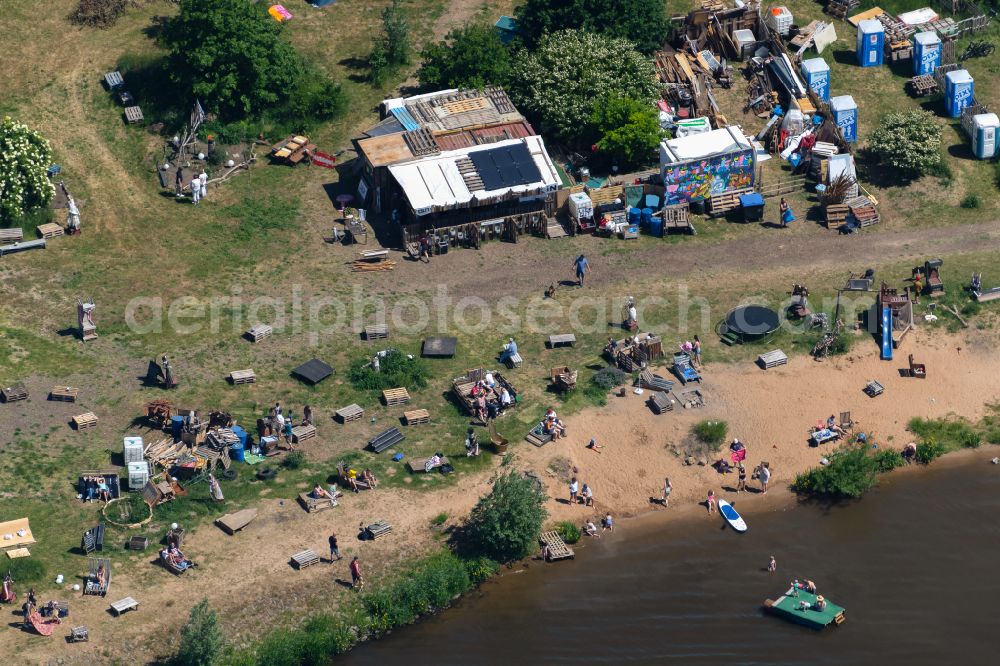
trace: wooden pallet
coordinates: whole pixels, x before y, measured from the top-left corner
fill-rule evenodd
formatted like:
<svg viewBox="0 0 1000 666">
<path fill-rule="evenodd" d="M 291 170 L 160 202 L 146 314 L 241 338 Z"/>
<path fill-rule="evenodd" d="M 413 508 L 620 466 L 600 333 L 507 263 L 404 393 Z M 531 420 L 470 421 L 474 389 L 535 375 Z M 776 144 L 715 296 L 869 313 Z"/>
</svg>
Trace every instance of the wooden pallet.
<svg viewBox="0 0 1000 666">
<path fill-rule="evenodd" d="M 376 540 L 381 538 L 391 533 L 392 531 L 392 526 L 386 520 L 379 520 L 367 527 L 366 530 L 371 539 Z"/>
<path fill-rule="evenodd" d="M 80 642 L 85 642 L 89 641 L 89 630 L 87 626 L 83 625 L 71 628 L 71 633 L 69 637 L 69 642 L 73 643 Z"/>
<path fill-rule="evenodd" d="M 140 602 L 129 596 L 118 601 L 111 603 L 110 606 L 116 616 L 119 616 L 123 613 L 129 610 L 137 610 Z"/>
<path fill-rule="evenodd" d="M 273 330 L 270 325 L 263 324 L 259 324 L 250 328 L 245 334 L 246 337 L 255 343 L 262 341 L 264 339 L 272 336 Z"/>
<path fill-rule="evenodd" d="M 114 72 L 109 72 L 104 75 L 104 82 L 110 92 L 124 85 L 123 75 L 118 71 L 112 71 Z"/>
<path fill-rule="evenodd" d="M 519 353 L 516 353 L 511 355 L 506 359 L 505 363 L 509 369 L 514 369 L 522 366 L 523 360 Z"/>
<path fill-rule="evenodd" d="M 360 420 L 364 415 L 364 410 L 358 404 L 352 404 L 335 411 L 335 415 L 345 424 L 356 420 Z"/>
<path fill-rule="evenodd" d="M 144 119 L 142 112 L 139 106 L 130 106 L 124 108 L 124 113 L 127 124 L 134 124 L 142 122 Z"/>
<path fill-rule="evenodd" d="M 406 388 L 395 388 L 382 391 L 384 401 L 387 406 L 399 405 L 408 403 L 410 401 L 410 397 Z"/>
<path fill-rule="evenodd" d="M 313 497 L 310 492 L 304 492 L 298 494 L 298 499 L 307 513 L 313 513 L 338 506 L 338 500 L 324 497 L 320 498 Z M 339 491 L 337 496 L 340 496 Z"/>
<path fill-rule="evenodd" d="M 576 342 L 575 334 L 560 334 L 550 335 L 548 338 L 548 344 L 550 348 L 555 348 L 559 346 L 574 346 Z"/>
<path fill-rule="evenodd" d="M 407 425 L 412 425 L 429 423 L 429 412 L 425 409 L 418 409 L 404 412 L 404 418 Z"/>
<path fill-rule="evenodd" d="M 232 371 L 229 376 L 230 381 L 235 385 L 251 384 L 256 382 L 255 374 L 253 369 L 245 369 L 241 370 Z"/>
<path fill-rule="evenodd" d="M 5 388 L 0 391 L 0 398 L 2 398 L 3 402 L 8 403 L 25 400 L 29 397 L 28 391 L 22 383 L 14 386 Z"/>
<path fill-rule="evenodd" d="M 659 391 L 653 391 L 649 399 L 650 406 L 656 414 L 661 414 L 673 410 L 673 402 L 667 393 Z"/>
<path fill-rule="evenodd" d="M 553 531 L 548 531 L 541 534 L 539 538 L 540 542 L 548 548 L 548 558 L 550 561 L 575 558 L 575 554 L 573 550 L 569 548 L 557 532 Z"/>
<path fill-rule="evenodd" d="M 309 549 L 293 554 L 291 559 L 299 570 L 312 565 L 320 563 L 320 558 L 315 552 Z"/>
<path fill-rule="evenodd" d="M 48 398 L 51 401 L 76 402 L 78 395 L 79 389 L 77 388 L 65 386 L 56 386 L 51 389 Z"/>
<path fill-rule="evenodd" d="M 709 200 L 709 207 L 713 217 L 741 207 L 740 196 L 752 192 L 752 188 L 743 188 L 711 196 Z"/>
<path fill-rule="evenodd" d="M 373 325 L 371 326 L 367 326 L 364 331 L 365 339 L 369 341 L 380 339 L 387 339 L 389 335 L 388 325 Z"/>
<path fill-rule="evenodd" d="M 292 428 L 292 438 L 295 443 L 300 443 L 316 437 L 317 430 L 314 425 L 308 424 L 297 426 Z"/>
<path fill-rule="evenodd" d="M 779 349 L 764 353 L 758 356 L 757 363 L 764 369 L 768 369 L 782 365 L 787 364 L 788 360 L 787 355 Z"/>
<path fill-rule="evenodd" d="M 64 229 L 59 224 L 53 223 L 46 223 L 36 227 L 37 232 L 41 238 L 46 239 L 64 235 Z"/>
<path fill-rule="evenodd" d="M 21 242 L 23 239 L 23 230 L 20 228 L 15 228 L 11 229 L 0 229 L 0 243 L 11 242 Z"/>
<path fill-rule="evenodd" d="M 838 229 L 846 222 L 849 211 L 849 207 L 844 204 L 831 204 L 826 206 L 826 212 L 825 210 L 827 228 L 832 229 Z"/>
<path fill-rule="evenodd" d="M 73 417 L 72 421 L 78 431 L 96 427 L 99 418 L 92 412 L 88 412 Z"/>
</svg>

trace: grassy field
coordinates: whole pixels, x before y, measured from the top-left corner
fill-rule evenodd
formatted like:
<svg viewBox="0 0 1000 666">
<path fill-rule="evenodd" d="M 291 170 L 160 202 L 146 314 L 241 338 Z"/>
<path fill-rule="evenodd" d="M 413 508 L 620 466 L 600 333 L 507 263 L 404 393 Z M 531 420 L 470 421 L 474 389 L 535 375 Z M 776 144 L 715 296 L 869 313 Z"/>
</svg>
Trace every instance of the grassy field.
<svg viewBox="0 0 1000 666">
<path fill-rule="evenodd" d="M 427 360 L 428 387 L 412 390 L 411 408 L 429 408 L 432 424 L 407 428 L 402 450 L 410 457 L 441 451 L 452 457 L 455 475 L 411 475 L 399 464 L 360 449 L 372 435 L 398 422 L 404 408 L 382 406 L 377 393 L 353 388 L 346 375 L 350 363 L 388 345 L 418 356 L 423 332 L 395 331 L 387 344 L 362 342 L 354 325 L 316 336 L 291 324 L 260 346 L 239 339 L 253 315 L 229 302 L 220 306 L 221 326 L 182 333 L 176 325 L 138 334 L 125 325 L 130 299 L 190 300 L 188 313 L 221 298 L 311 299 L 360 292 L 361 305 L 348 317 L 367 324 L 381 305 L 390 311 L 416 298 L 431 301 L 438 283 L 480 292 L 496 307 L 496 285 L 476 283 L 479 274 L 509 273 L 501 283 L 520 299 L 512 313 L 523 320 L 560 302 L 539 305 L 526 296 L 541 289 L 516 281 L 522 258 L 566 267 L 584 249 L 623 276 L 615 283 L 588 287 L 586 294 L 606 304 L 608 322 L 616 320 L 624 292 L 641 300 L 669 295 L 667 306 L 647 312 L 642 328 L 663 334 L 666 349 L 695 333 L 702 335 L 708 362 L 745 362 L 776 346 L 793 353 L 808 352 L 817 336 L 783 331 L 765 344 L 725 348 L 711 332 L 728 309 L 747 300 L 781 304 L 793 281 L 808 284 L 814 309 L 831 312 L 848 270 L 864 270 L 848 257 L 786 264 L 777 249 L 768 267 L 742 271 L 737 244 L 758 241 L 775 232 L 761 227 L 698 219 L 696 237 L 642 238 L 634 243 L 527 239 L 517 246 L 488 245 L 481 254 L 436 259 L 425 273 L 370 280 L 348 272 L 351 248 L 333 248 L 321 242 L 333 218 L 332 192 L 338 191 L 339 172 L 264 164 L 214 190 L 197 209 L 162 194 L 155 176 L 164 138 L 143 127 L 123 127 L 119 110 L 99 84 L 103 73 L 122 64 L 137 68 L 161 56 L 146 31 L 155 16 L 176 11 L 171 2 L 153 2 L 128 12 L 116 27 L 104 31 L 70 26 L 65 19 L 74 2 L 11 0 L 4 5 L 4 23 L 33 26 L 31 41 L 12 31 L 0 31 L 0 50 L 18 55 L 25 67 L 0 69 L 0 110 L 36 127 L 51 140 L 66 181 L 81 203 L 84 234 L 54 240 L 46 251 L 0 259 L 0 386 L 26 380 L 36 388 L 64 383 L 81 386 L 83 398 L 70 412 L 95 411 L 102 418 L 98 429 L 77 433 L 67 427 L 68 408 L 49 406 L 36 389 L 27 408 L 0 404 L 0 517 L 30 517 L 38 542 L 31 555 L 41 566 L 27 576 L 43 591 L 55 572 L 70 574 L 86 568 L 78 549 L 81 532 L 100 518 L 97 504 L 79 505 L 72 485 L 81 469 L 109 467 L 120 458 L 121 436 L 134 433 L 145 402 L 167 396 L 178 406 L 228 410 L 243 424 L 251 423 L 277 399 L 297 414 L 309 403 L 319 416 L 319 437 L 307 446 L 304 467 L 282 470 L 276 481 L 257 481 L 245 466 L 236 481 L 224 481 L 225 509 L 208 501 L 205 485 L 194 486 L 188 496 L 158 508 L 144 532 L 158 539 L 172 521 L 202 529 L 218 514 L 268 498 L 290 499 L 312 483 L 329 481 L 338 460 L 371 467 L 387 486 L 416 491 L 458 486 L 490 465 L 489 456 L 469 460 L 460 454 L 468 419 L 447 395 L 451 379 L 474 367 L 492 367 L 504 337 L 489 327 L 455 330 L 453 319 L 428 331 L 459 335 L 459 352 L 453 359 Z M 411 81 L 413 67 L 379 90 L 365 83 L 363 66 L 384 2 L 343 0 L 321 11 L 299 2 L 287 30 L 298 49 L 343 83 L 350 105 L 346 116 L 312 133 L 323 151 L 335 152 L 376 117 L 373 106 Z M 577 332 L 577 347 L 547 351 L 543 333 L 573 329 L 566 309 L 518 337 L 524 366 L 508 374 L 524 396 L 521 404 L 497 423 L 501 433 L 517 445 L 550 403 L 566 415 L 595 403 L 595 393 L 586 391 L 606 338 L 622 332 L 604 325 Z M 909 187 L 876 186 L 885 223 L 859 239 L 947 225 L 960 237 L 967 225 L 995 219 L 999 204 L 993 165 L 972 161 L 956 123 L 943 118 L 951 179 L 925 178 Z M 862 142 L 882 112 L 920 106 L 902 91 L 907 76 L 889 69 L 863 70 L 850 63 L 854 29 L 840 21 L 832 58 L 834 95 L 849 91 L 860 104 Z M 996 326 L 999 305 L 974 305 L 960 288 L 974 271 L 995 265 L 995 252 L 972 239 L 963 251 L 945 257 L 946 298 L 977 326 Z M 448 25 L 510 13 L 511 3 L 405 1 L 417 39 L 440 37 Z M 802 247 L 821 256 L 830 232 L 807 220 L 812 196 L 803 192 L 792 198 L 801 222 L 780 241 L 782 248 Z M 169 352 L 182 385 L 172 393 L 139 385 L 146 361 Z M 100 339 L 84 345 L 73 337 L 76 298 L 95 298 Z M 1000 104 L 996 59 L 969 62 L 981 100 Z M 314 356 L 328 361 L 338 373 L 314 388 L 289 377 L 291 368 Z M 550 391 L 548 368 L 565 364 L 581 370 L 580 388 L 564 397 Z M 156 582 L 147 557 L 112 548 L 108 553 L 130 575 Z M 897 258 L 878 265 L 878 278 L 898 285 L 916 262 Z M 365 420 L 342 426 L 329 419 L 333 410 L 355 402 L 366 409 Z M 254 367 L 258 384 L 233 388 L 223 380 L 231 369 Z M 818 3 L 796 0 L 789 3 L 800 25 L 822 16 Z M 691 327 L 681 330 L 676 302 L 685 287 L 693 299 Z M 679 273 L 672 263 L 688 251 L 709 259 Z M 981 197 L 980 209 L 960 209 L 957 202 L 973 191 Z M 936 309 L 938 327 L 956 329 L 958 321 Z M 779 177 L 785 170 L 774 160 L 767 163 L 766 178 Z M 715 247 L 732 249 L 733 261 L 710 254 Z M 931 257 L 918 239 L 908 254 Z M 112 529 L 110 540 L 120 545 L 128 535 Z M 742 105 L 739 85 L 727 99 Z M 432 303 L 428 321 L 437 322 L 439 311 Z M 274 315 L 265 305 L 258 314 L 263 321 Z M 735 123 L 741 114 L 734 107 L 725 114 Z M 853 344 L 875 344 L 860 333 Z M 747 118 L 748 129 L 756 131 L 758 119 Z M 179 322 L 195 322 L 178 309 Z M 144 322 L 150 307 L 135 310 Z"/>
</svg>

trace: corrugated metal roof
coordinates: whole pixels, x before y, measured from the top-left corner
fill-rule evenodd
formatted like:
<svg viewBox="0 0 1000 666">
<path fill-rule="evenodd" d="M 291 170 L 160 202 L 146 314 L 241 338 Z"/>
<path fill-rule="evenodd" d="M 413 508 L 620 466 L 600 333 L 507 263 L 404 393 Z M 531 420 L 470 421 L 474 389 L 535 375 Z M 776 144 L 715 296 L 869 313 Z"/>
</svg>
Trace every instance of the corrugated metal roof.
<svg viewBox="0 0 1000 666">
<path fill-rule="evenodd" d="M 406 130 L 410 131 L 418 129 L 420 125 L 405 107 L 397 107 L 391 109 L 391 112 Z"/>
<path fill-rule="evenodd" d="M 442 150 L 457 150 L 491 142 L 491 140 L 518 139 L 535 135 L 533 128 L 525 121 L 506 123 L 473 130 L 468 130 L 451 133 L 441 133 L 435 135 L 435 141 Z"/>
</svg>

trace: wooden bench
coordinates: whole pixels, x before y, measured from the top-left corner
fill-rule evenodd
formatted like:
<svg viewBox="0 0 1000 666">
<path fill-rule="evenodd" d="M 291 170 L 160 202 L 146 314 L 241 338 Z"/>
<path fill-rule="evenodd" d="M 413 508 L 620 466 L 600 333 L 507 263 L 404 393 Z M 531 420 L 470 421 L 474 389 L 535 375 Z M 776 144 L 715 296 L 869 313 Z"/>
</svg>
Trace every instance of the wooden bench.
<svg viewBox="0 0 1000 666">
<path fill-rule="evenodd" d="M 364 410 L 358 404 L 352 404 L 335 411 L 335 416 L 338 418 L 345 424 L 352 421 L 359 420 L 364 416 Z"/>
<path fill-rule="evenodd" d="M 312 565 L 320 563 L 320 558 L 315 552 L 309 549 L 293 554 L 291 559 L 299 570 Z"/>
<path fill-rule="evenodd" d="M 72 420 L 75 426 L 78 431 L 91 428 L 96 427 L 98 420 L 97 416 L 92 411 L 72 417 Z"/>
<path fill-rule="evenodd" d="M 407 467 L 414 473 L 424 473 L 441 466 L 441 465 L 450 464 L 449 459 L 445 456 L 441 456 L 439 464 L 433 465 L 428 470 L 427 463 L 431 458 L 412 458 L 407 463 Z"/>
<path fill-rule="evenodd" d="M 76 402 L 79 389 L 77 388 L 65 386 L 58 386 L 52 388 L 49 393 L 48 400 L 53 401 Z"/>
<path fill-rule="evenodd" d="M 365 530 L 366 534 L 373 540 L 379 539 L 391 533 L 392 531 L 392 526 L 386 520 L 380 520 L 368 526 Z"/>
<path fill-rule="evenodd" d="M 73 643 L 80 642 L 85 642 L 89 641 L 89 630 L 87 626 L 83 625 L 71 628 L 71 632 L 68 640 Z"/>
<path fill-rule="evenodd" d="M 300 425 L 292 428 L 292 439 L 294 443 L 300 443 L 316 437 L 317 430 L 313 424 L 306 424 L 304 425 Z"/>
<path fill-rule="evenodd" d="M 404 412 L 404 418 L 407 425 L 412 425 L 429 423 L 429 412 L 425 409 L 418 409 Z"/>
<path fill-rule="evenodd" d="M 259 342 L 266 338 L 271 337 L 274 329 L 269 325 L 263 324 L 259 324 L 250 328 L 245 334 L 248 339 L 255 343 Z"/>
<path fill-rule="evenodd" d="M 129 610 L 137 610 L 140 602 L 129 596 L 115 602 L 111 603 L 110 607 L 114 612 L 116 616 L 120 616 L 123 613 Z"/>
<path fill-rule="evenodd" d="M 368 445 L 373 452 L 377 453 L 381 453 L 404 440 L 405 436 L 396 427 L 392 427 L 376 436 L 376 437 L 368 441 Z"/>
<path fill-rule="evenodd" d="M 387 339 L 389 335 L 388 325 L 373 325 L 365 327 L 364 332 L 365 339 L 368 341 L 379 339 Z"/>
<path fill-rule="evenodd" d="M 4 403 L 9 403 L 28 399 L 29 393 L 23 384 L 19 384 L 14 386 L 5 388 L 0 391 L 0 398 L 2 398 Z"/>
<path fill-rule="evenodd" d="M 256 380 L 254 370 L 250 369 L 245 369 L 243 370 L 237 370 L 230 373 L 229 378 L 233 385 L 254 384 Z"/>
<path fill-rule="evenodd" d="M 758 365 L 763 369 L 768 369 L 782 365 L 787 364 L 788 360 L 787 356 L 782 350 L 772 350 L 758 356 L 757 361 Z"/>
<path fill-rule="evenodd" d="M 559 346 L 574 346 L 576 342 L 575 334 L 557 334 L 548 336 L 548 343 L 550 348 L 555 348 Z"/>
<path fill-rule="evenodd" d="M 12 229 L 0 229 L 0 242 L 19 242 L 23 240 L 23 230 L 20 228 L 14 228 Z"/>
<path fill-rule="evenodd" d="M 324 497 L 318 498 L 312 496 L 311 492 L 298 493 L 298 500 L 302 505 L 305 510 L 309 513 L 313 513 L 338 506 L 338 500 Z M 341 494 L 338 492 L 337 497 Z"/>
<path fill-rule="evenodd" d="M 383 399 L 388 407 L 389 406 L 405 404 L 410 401 L 410 397 L 406 388 L 394 388 L 385 390 L 382 393 Z"/>
<path fill-rule="evenodd" d="M 508 368 L 513 369 L 522 366 L 523 360 L 519 353 L 515 353 L 509 356 L 508 356 L 505 362 Z"/>
<path fill-rule="evenodd" d="M 64 235 L 64 229 L 59 224 L 53 223 L 46 223 L 36 227 L 37 232 L 41 238 L 46 239 Z"/>
<path fill-rule="evenodd" d="M 124 108 L 124 114 L 127 124 L 134 124 L 142 122 L 144 119 L 142 112 L 139 106 L 129 106 Z"/>
</svg>

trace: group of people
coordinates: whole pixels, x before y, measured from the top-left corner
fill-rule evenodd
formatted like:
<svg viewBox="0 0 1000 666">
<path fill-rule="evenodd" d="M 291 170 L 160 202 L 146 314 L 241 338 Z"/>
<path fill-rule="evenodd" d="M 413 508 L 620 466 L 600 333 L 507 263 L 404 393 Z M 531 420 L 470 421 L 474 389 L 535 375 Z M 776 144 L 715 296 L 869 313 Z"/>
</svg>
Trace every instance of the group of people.
<svg viewBox="0 0 1000 666">
<path fill-rule="evenodd" d="M 475 382 L 470 390 L 470 397 L 472 398 L 473 410 L 477 419 L 482 422 L 493 420 L 504 410 L 511 406 L 515 400 L 506 386 L 500 386 L 497 392 L 498 383 L 492 372 L 486 372 L 483 377 Z"/>
<path fill-rule="evenodd" d="M 360 492 L 360 488 L 359 481 L 364 483 L 370 489 L 375 489 L 378 485 L 378 480 L 370 468 L 366 468 L 360 473 L 351 467 L 346 470 L 346 475 L 345 479 L 347 483 L 351 488 L 354 493 Z"/>
<path fill-rule="evenodd" d="M 292 412 L 285 414 L 279 400 L 269 411 L 267 417 L 263 419 L 258 419 L 258 436 L 262 439 L 268 436 L 281 437 L 288 449 L 293 450 L 293 430 L 294 424 Z M 299 425 L 307 425 L 312 424 L 312 407 L 306 404 L 303 408 L 303 415 Z"/>
<path fill-rule="evenodd" d="M 600 533 L 597 527 L 592 520 L 588 519 L 583 526 L 583 531 L 584 535 L 596 538 L 600 538 Z M 606 531 L 614 532 L 614 524 L 612 516 L 610 512 L 607 512 L 604 518 L 601 519 L 601 532 Z"/>
<path fill-rule="evenodd" d="M 178 547 L 176 543 L 163 548 L 159 554 L 161 561 L 166 565 L 183 571 L 197 565 L 182 552 Z"/>
<path fill-rule="evenodd" d="M 557 440 L 566 435 L 566 427 L 552 407 L 549 407 L 546 412 L 540 425 L 544 434 L 551 436 L 552 440 Z"/>
<path fill-rule="evenodd" d="M 581 504 L 585 506 L 594 506 L 594 499 L 592 490 L 587 483 L 582 484 L 582 490 L 576 477 L 572 477 L 569 487 L 569 501 L 570 505 Z"/>
<path fill-rule="evenodd" d="M 184 189 L 189 189 L 191 193 L 192 203 L 196 205 L 200 199 L 207 198 L 207 191 L 208 177 L 207 173 L 203 168 L 200 174 L 194 176 L 190 182 L 185 187 L 183 169 L 179 164 L 175 174 L 175 190 L 177 198 L 184 198 Z"/>
<path fill-rule="evenodd" d="M 81 497 L 86 502 L 90 502 L 96 499 L 106 502 L 108 502 L 113 498 L 105 476 L 84 476 L 82 480 Z"/>
</svg>

